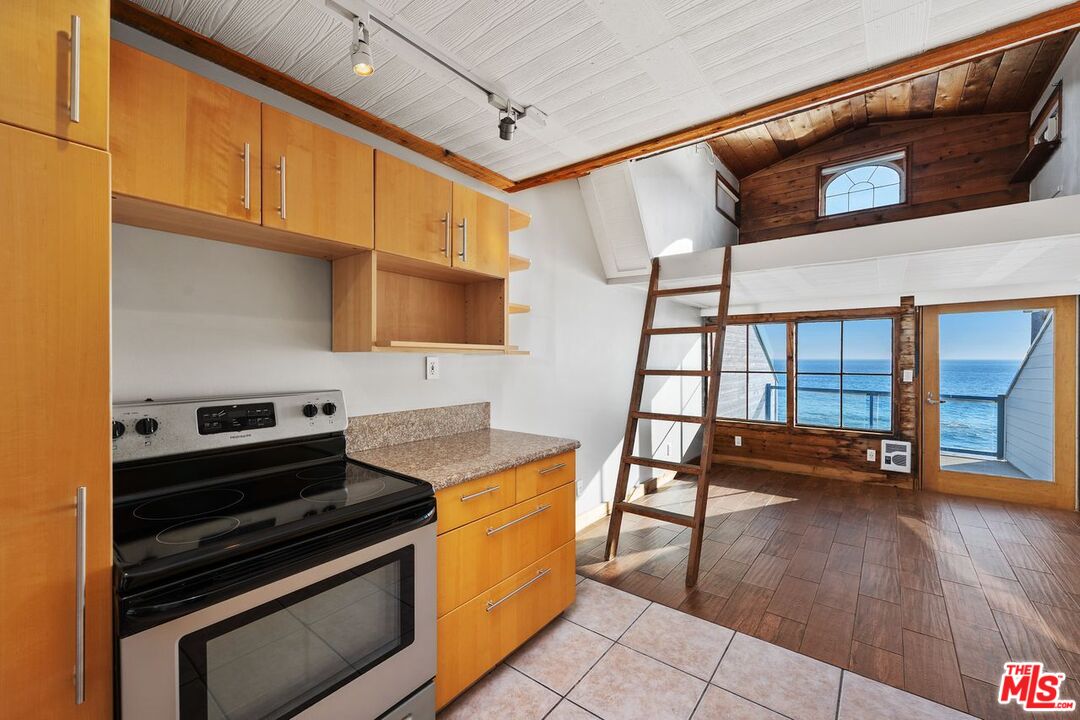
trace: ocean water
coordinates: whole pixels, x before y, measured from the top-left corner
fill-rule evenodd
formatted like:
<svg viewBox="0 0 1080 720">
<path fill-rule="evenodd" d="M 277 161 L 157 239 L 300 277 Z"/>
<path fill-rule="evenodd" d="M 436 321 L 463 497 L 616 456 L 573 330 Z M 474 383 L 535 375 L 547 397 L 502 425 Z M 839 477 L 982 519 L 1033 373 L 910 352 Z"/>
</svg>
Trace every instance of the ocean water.
<svg viewBox="0 0 1080 720">
<path fill-rule="evenodd" d="M 819 373 L 838 371 L 836 360 L 801 360 L 796 391 L 797 421 L 804 425 L 888 431 L 892 427 L 890 360 L 855 360 L 847 359 L 845 363 L 845 372 L 882 373 L 878 375 L 845 375 L 842 400 L 839 391 L 839 377 Z M 942 447 L 992 454 L 997 450 L 997 396 L 1006 392 L 1019 367 L 1019 360 L 943 360 L 941 366 L 941 395 L 975 396 L 986 399 L 974 400 L 949 399 L 941 408 Z M 778 360 L 777 370 L 783 373 L 783 360 Z"/>
</svg>

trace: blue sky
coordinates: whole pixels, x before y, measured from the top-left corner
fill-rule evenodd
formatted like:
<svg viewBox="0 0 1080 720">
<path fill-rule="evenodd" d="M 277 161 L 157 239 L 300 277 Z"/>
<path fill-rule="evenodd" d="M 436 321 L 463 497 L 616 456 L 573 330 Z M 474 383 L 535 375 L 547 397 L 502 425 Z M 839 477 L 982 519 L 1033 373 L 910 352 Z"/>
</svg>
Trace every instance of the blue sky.
<svg viewBox="0 0 1080 720">
<path fill-rule="evenodd" d="M 946 360 L 967 359 L 1021 360 L 1030 345 L 1031 315 L 1023 311 L 1005 311 L 998 312 L 960 313 L 941 315 L 939 325 L 941 358 Z"/>
</svg>

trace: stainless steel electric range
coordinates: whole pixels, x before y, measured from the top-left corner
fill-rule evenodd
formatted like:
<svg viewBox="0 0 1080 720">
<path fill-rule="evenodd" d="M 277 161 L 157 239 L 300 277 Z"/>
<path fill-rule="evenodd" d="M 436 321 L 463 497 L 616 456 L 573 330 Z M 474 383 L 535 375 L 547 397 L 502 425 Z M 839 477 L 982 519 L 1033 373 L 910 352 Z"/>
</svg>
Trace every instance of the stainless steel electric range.
<svg viewBox="0 0 1080 720">
<path fill-rule="evenodd" d="M 351 461 L 345 455 L 346 412 L 340 391 L 326 391 L 268 396 L 114 405 L 114 536 L 119 674 L 118 705 L 122 720 L 275 720 L 294 717 L 309 720 L 434 718 L 435 657 L 435 501 L 429 484 Z"/>
</svg>

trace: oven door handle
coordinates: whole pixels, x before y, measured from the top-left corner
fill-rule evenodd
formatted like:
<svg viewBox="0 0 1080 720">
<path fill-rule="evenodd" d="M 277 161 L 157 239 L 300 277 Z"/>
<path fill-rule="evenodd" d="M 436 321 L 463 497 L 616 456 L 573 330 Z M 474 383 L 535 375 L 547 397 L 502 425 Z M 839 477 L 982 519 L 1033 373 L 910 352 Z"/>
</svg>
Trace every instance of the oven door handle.
<svg viewBox="0 0 1080 720">
<path fill-rule="evenodd" d="M 347 526 L 260 554 L 255 558 L 239 558 L 229 565 L 210 568 L 203 573 L 187 579 L 187 589 L 176 587 L 138 596 L 120 597 L 120 636 L 126 637 L 251 590 L 393 537 L 401 535 L 434 522 L 436 512 L 434 503 L 429 499 L 427 503 L 404 510 L 394 518 L 384 518 L 378 525 Z M 217 578 L 229 574 L 230 580 L 222 582 Z"/>
</svg>

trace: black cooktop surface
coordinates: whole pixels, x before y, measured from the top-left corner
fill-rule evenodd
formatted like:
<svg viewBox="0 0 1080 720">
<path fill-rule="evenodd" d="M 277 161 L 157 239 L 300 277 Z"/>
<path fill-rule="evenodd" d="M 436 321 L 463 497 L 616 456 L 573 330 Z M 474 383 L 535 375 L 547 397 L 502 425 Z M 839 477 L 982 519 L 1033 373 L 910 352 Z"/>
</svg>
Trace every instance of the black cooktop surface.
<svg viewBox="0 0 1080 720">
<path fill-rule="evenodd" d="M 116 499 L 114 506 L 114 547 L 118 563 L 124 569 L 166 563 L 172 565 L 206 556 L 238 551 L 252 544 L 304 534 L 346 522 L 433 494 L 428 484 L 345 459 L 336 444 L 301 443 L 289 449 L 275 448 L 273 456 L 257 451 L 145 464 L 130 468 L 117 468 L 114 472 Z"/>
</svg>

